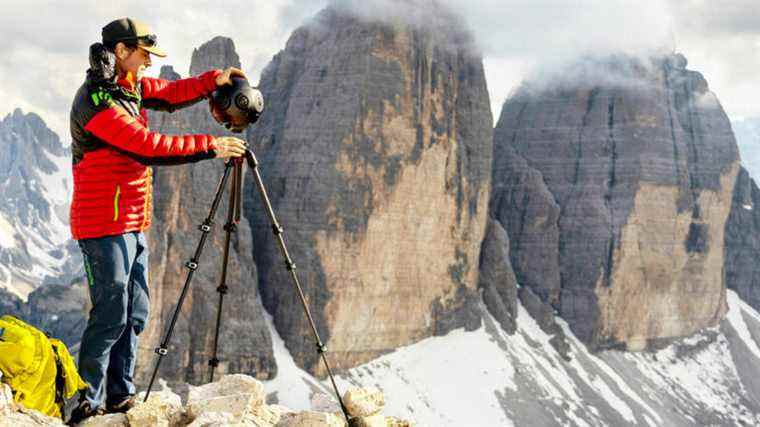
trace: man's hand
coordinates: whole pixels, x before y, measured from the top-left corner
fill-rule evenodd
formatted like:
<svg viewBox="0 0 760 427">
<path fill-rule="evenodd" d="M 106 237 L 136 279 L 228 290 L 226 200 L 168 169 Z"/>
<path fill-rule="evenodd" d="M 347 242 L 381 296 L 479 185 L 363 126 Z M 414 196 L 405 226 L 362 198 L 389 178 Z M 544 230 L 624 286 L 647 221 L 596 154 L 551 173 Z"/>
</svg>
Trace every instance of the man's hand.
<svg viewBox="0 0 760 427">
<path fill-rule="evenodd" d="M 238 77 L 247 78 L 245 74 L 240 69 L 233 67 L 229 67 L 220 74 L 216 78 L 215 82 L 218 87 L 226 84 L 232 84 L 232 77 Z"/>
<path fill-rule="evenodd" d="M 244 155 L 246 150 L 247 145 L 246 142 L 238 138 L 229 136 L 224 136 L 220 137 L 215 137 L 214 141 L 216 157 L 219 158 L 240 157 Z"/>
</svg>

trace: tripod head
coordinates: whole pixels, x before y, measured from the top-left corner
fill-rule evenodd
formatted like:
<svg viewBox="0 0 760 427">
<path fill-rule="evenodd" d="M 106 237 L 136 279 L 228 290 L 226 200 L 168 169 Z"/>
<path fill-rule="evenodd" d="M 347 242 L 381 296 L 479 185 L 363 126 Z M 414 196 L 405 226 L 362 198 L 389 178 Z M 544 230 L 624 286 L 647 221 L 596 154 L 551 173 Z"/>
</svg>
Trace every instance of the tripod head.
<svg viewBox="0 0 760 427">
<path fill-rule="evenodd" d="M 246 129 L 250 125 L 257 121 L 264 109 L 264 103 L 263 96 L 257 88 L 251 87 L 245 78 L 237 77 L 232 77 L 232 85 L 224 85 L 216 89 L 212 94 L 209 100 L 209 104 L 212 115 L 216 121 L 234 132 L 239 133 Z"/>
</svg>

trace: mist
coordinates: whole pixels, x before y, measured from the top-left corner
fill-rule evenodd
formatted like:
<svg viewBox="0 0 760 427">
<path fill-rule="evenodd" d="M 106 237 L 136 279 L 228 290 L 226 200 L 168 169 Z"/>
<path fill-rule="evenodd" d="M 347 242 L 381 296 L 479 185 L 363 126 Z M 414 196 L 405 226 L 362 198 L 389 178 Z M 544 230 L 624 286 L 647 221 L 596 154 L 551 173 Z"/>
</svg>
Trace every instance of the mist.
<svg viewBox="0 0 760 427">
<path fill-rule="evenodd" d="M 760 64 L 760 19 L 756 0 L 735 0 L 717 3 L 700 0 L 471 0 L 420 0 L 423 4 L 436 2 L 460 18 L 473 35 L 473 49 L 482 55 L 489 87 L 493 115 L 497 118 L 504 100 L 525 78 L 535 75 L 539 70 L 558 69 L 580 56 L 622 53 L 645 56 L 651 53 L 680 51 L 689 59 L 690 68 L 703 73 L 731 118 L 760 116 L 760 86 L 755 83 Z M 398 0 L 372 0 L 368 2 L 345 0 L 310 0 L 228 1 L 212 6 L 199 0 L 177 3 L 131 0 L 111 4 L 89 0 L 70 1 L 64 6 L 40 0 L 22 2 L 0 2 L 0 36 L 10 41 L 0 59 L 0 97 L 5 101 L 0 107 L 0 118 L 19 106 L 26 112 L 37 112 L 68 145 L 68 110 L 77 87 L 82 83 L 87 65 L 87 49 L 90 43 L 99 40 L 101 27 L 114 18 L 131 16 L 149 23 L 158 35 L 159 43 L 170 55 L 156 60 L 146 75 L 157 76 L 162 65 L 173 65 L 176 71 L 187 77 L 192 50 L 217 35 L 232 37 L 245 71 L 254 82 L 274 55 L 283 48 L 291 32 L 329 4 L 337 4 L 351 8 L 366 19 L 404 19 L 424 26 L 430 19 L 421 7 Z"/>
</svg>

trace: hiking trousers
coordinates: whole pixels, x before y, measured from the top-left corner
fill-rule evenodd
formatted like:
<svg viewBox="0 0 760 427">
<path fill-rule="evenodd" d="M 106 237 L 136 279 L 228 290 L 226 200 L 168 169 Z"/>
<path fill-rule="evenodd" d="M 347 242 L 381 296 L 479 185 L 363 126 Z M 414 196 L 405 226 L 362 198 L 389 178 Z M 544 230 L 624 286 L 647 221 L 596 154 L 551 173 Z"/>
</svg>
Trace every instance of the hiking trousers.
<svg viewBox="0 0 760 427">
<path fill-rule="evenodd" d="M 130 232 L 119 235 L 77 240 L 83 255 L 92 306 L 87 325 L 84 331 L 79 352 L 79 373 L 89 386 L 84 396 L 89 402 L 92 409 L 103 405 L 105 396 L 107 404 L 116 404 L 136 392 L 133 382 L 138 336 L 146 325 L 149 309 L 148 272 L 148 247 L 144 234 L 140 232 Z"/>
</svg>

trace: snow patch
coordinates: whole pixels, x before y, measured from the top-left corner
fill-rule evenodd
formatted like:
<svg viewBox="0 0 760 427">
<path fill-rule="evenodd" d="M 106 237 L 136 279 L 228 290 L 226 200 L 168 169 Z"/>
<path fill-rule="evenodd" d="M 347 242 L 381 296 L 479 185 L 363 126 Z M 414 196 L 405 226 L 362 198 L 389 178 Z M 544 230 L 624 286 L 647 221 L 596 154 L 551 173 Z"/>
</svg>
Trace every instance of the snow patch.
<svg viewBox="0 0 760 427">
<path fill-rule="evenodd" d="M 15 230 L 13 226 L 4 216 L 5 215 L 0 214 L 0 248 L 5 248 L 7 249 L 16 247 Z"/>
<path fill-rule="evenodd" d="M 750 333 L 742 315 L 741 311 L 753 311 L 749 306 L 745 304 L 745 307 L 742 307 L 743 302 L 735 291 L 729 290 L 727 292 L 727 301 L 729 306 L 729 310 L 726 317 L 739 336 L 745 343 L 751 352 L 760 360 L 760 349 Z"/>
<path fill-rule="evenodd" d="M 484 325 L 474 331 L 454 330 L 445 336 L 428 338 L 401 348 L 337 376 L 336 380 L 341 393 L 351 386 L 376 387 L 384 392 L 386 403 L 384 414 L 414 420 L 421 426 L 507 426 L 526 423 L 535 411 L 542 411 L 538 416 L 560 416 L 554 421 L 560 425 L 586 426 L 611 425 L 611 419 L 621 420 L 622 424 L 662 426 L 677 420 L 688 425 L 698 424 L 700 413 L 713 414 L 729 424 L 759 425 L 760 416 L 748 411 L 744 403 L 748 392 L 742 384 L 733 359 L 730 343 L 717 327 L 707 329 L 656 352 L 631 353 L 614 351 L 592 354 L 574 335 L 566 322 L 557 319 L 570 345 L 570 361 L 564 360 L 550 344 L 551 336 L 544 332 L 522 306 L 518 304 L 517 333 L 507 335 L 489 314 L 484 311 Z M 329 381 L 319 381 L 297 366 L 274 327 L 271 317 L 267 313 L 266 320 L 272 335 L 278 374 L 275 379 L 265 382 L 267 393 L 275 393 L 283 405 L 299 410 L 309 408 L 312 394 L 317 390 L 333 397 L 333 391 Z M 730 290 L 728 296 L 729 313 L 728 321 L 756 357 L 760 358 L 760 349 L 752 338 L 741 312 L 760 321 L 760 315 Z"/>
<path fill-rule="evenodd" d="M 321 389 L 324 393 L 332 396 L 334 393 L 310 374 L 297 366 L 291 354 L 287 349 L 283 340 L 275 328 L 272 316 L 262 309 L 268 327 L 272 338 L 273 346 L 273 352 L 277 366 L 277 374 L 274 379 L 263 382 L 265 390 L 268 394 L 276 393 L 277 403 L 297 411 L 310 409 L 311 394 L 313 389 Z"/>
</svg>

